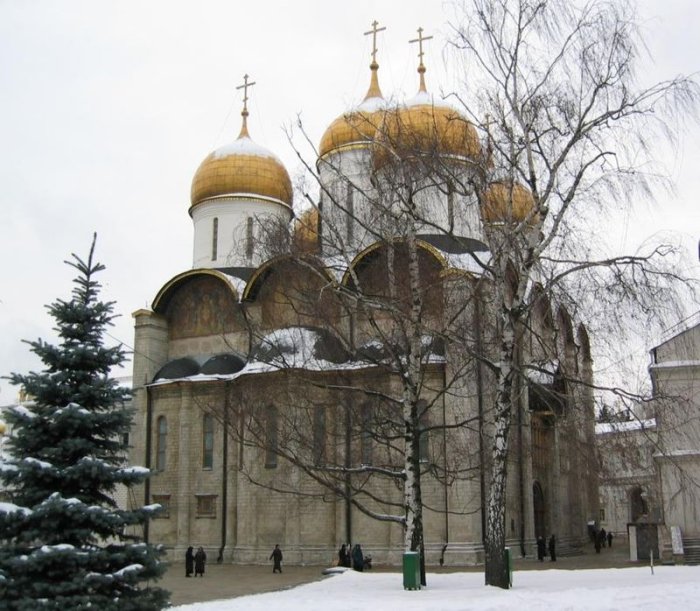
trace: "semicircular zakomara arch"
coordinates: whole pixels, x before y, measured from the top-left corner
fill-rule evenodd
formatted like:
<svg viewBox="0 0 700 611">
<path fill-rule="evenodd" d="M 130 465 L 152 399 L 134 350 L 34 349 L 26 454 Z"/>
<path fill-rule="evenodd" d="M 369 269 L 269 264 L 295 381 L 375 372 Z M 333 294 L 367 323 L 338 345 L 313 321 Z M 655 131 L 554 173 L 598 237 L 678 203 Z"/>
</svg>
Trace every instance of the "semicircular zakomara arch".
<svg viewBox="0 0 700 611">
<path fill-rule="evenodd" d="M 282 255 L 267 261 L 254 272 L 247 284 L 242 297 L 246 309 L 251 310 L 258 309 L 258 319 L 263 328 L 278 328 L 282 326 L 310 326 L 337 321 L 340 314 L 339 302 L 333 290 L 327 288 L 338 285 L 333 275 L 319 258 L 312 255 L 297 256 L 291 255 Z"/>
<path fill-rule="evenodd" d="M 342 278 L 341 285 L 345 291 L 361 293 L 366 297 L 392 300 L 399 309 L 410 306 L 412 299 L 410 295 L 409 260 L 408 243 L 402 239 L 397 239 L 392 242 L 377 242 L 364 249 L 353 260 Z M 443 307 L 443 273 L 448 267 L 446 259 L 435 247 L 421 240 L 416 240 L 417 253 L 423 305 L 425 310 L 433 315 L 439 316 Z M 390 269 L 392 269 L 394 277 L 390 278 Z"/>
<path fill-rule="evenodd" d="M 209 269 L 198 269 L 184 272 L 176 276 L 163 286 L 154 299 L 152 306 L 154 312 L 165 317 L 168 322 L 168 335 L 171 340 L 202 336 L 217 335 L 222 336 L 226 334 L 242 330 L 244 323 L 240 313 L 238 292 L 231 277 L 217 270 Z"/>
</svg>

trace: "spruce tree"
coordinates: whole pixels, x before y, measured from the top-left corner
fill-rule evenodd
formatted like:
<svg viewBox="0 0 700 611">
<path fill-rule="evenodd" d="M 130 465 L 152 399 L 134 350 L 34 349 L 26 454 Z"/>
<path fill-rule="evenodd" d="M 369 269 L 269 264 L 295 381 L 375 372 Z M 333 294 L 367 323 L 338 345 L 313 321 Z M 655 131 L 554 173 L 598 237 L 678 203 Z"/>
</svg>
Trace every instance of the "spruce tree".
<svg viewBox="0 0 700 611">
<path fill-rule="evenodd" d="M 114 302 L 99 301 L 100 284 L 94 278 L 105 266 L 94 261 L 95 237 L 86 262 L 74 254 L 67 264 L 78 270 L 70 301 L 58 300 L 47 307 L 56 324 L 59 342 L 56 346 L 41 340 L 27 342 L 46 367 L 41 373 L 10 374 L 11 383 L 22 386 L 31 400 L 6 411 L 6 419 L 13 429 L 9 444 L 10 459 L 0 464 L 0 478 L 7 488 L 10 502 L 0 504 L 0 608 L 18 610 L 53 609 L 147 610 L 167 607 L 169 593 L 148 583 L 162 575 L 166 566 L 159 561 L 163 549 L 140 541 L 134 534 L 158 509 L 157 505 L 128 511 L 118 508 L 113 496 L 117 486 L 138 484 L 150 475 L 146 468 L 126 466 L 125 460 L 132 415 L 124 403 L 129 393 L 109 377 L 110 368 L 124 361 L 122 346 L 106 347 L 103 343 L 106 328 L 112 324 Z"/>
</svg>

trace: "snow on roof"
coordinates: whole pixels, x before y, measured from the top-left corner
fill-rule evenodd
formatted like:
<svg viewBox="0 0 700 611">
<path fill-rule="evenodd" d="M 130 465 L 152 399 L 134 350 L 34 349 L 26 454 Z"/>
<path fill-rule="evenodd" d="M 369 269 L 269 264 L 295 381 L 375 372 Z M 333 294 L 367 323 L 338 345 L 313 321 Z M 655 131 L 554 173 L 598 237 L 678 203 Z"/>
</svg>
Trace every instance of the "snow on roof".
<svg viewBox="0 0 700 611">
<path fill-rule="evenodd" d="M 374 112 L 378 110 L 381 110 L 387 107 L 387 103 L 384 98 L 375 96 L 370 98 L 365 99 L 362 103 L 357 106 L 355 110 L 357 111 L 370 112 Z"/>
<path fill-rule="evenodd" d="M 700 360 L 677 360 L 675 361 L 665 361 L 658 363 L 654 363 L 649 366 L 649 369 L 656 369 L 679 368 L 696 367 L 700 367 Z"/>
<path fill-rule="evenodd" d="M 224 278 L 235 291 L 238 297 L 239 302 L 245 290 L 247 282 L 241 278 L 221 271 L 221 274 Z"/>
<path fill-rule="evenodd" d="M 629 421 L 596 423 L 595 428 L 595 433 L 598 434 L 615 433 L 637 431 L 653 429 L 656 427 L 656 423 L 655 419 L 648 419 L 644 420 L 634 419 Z"/>
<path fill-rule="evenodd" d="M 552 360 L 534 362 L 527 366 L 526 367 L 526 375 L 529 381 L 541 385 L 552 385 L 554 382 L 554 377 L 559 368 L 559 362 L 556 358 Z"/>
<path fill-rule="evenodd" d="M 246 155 L 271 158 L 281 163 L 280 159 L 270 151 L 254 142 L 248 137 L 241 137 L 232 142 L 222 146 L 214 151 L 211 155 L 216 159 L 233 155 Z"/>
<path fill-rule="evenodd" d="M 491 257 L 490 252 L 482 252 L 474 254 L 468 253 L 463 253 L 459 254 L 442 252 L 445 258 L 449 267 L 472 273 L 476 275 L 480 275 L 484 273 L 484 268 L 489 262 Z M 474 257 L 478 257 L 478 260 Z"/>
</svg>

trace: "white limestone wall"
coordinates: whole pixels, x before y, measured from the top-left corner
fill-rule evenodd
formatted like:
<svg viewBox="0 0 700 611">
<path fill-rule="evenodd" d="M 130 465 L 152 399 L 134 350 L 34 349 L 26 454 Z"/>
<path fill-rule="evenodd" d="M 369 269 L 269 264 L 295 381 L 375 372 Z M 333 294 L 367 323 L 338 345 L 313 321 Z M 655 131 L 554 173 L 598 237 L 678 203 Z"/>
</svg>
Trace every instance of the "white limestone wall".
<svg viewBox="0 0 700 611">
<path fill-rule="evenodd" d="M 354 255 L 379 239 L 375 232 L 379 230 L 378 219 L 381 215 L 378 209 L 375 190 L 371 182 L 371 150 L 367 148 L 357 148 L 338 152 L 321 159 L 318 166 L 321 183 L 326 192 L 322 194 L 323 203 L 322 220 L 322 250 L 325 255 L 332 256 L 342 253 Z M 348 189 L 352 190 L 352 196 L 348 195 Z M 352 198 L 351 204 L 348 197 Z"/>
<path fill-rule="evenodd" d="M 288 224 L 292 215 L 291 209 L 285 205 L 275 201 L 249 198 L 238 196 L 219 198 L 200 203 L 191 211 L 194 227 L 193 260 L 193 268 L 256 267 L 269 258 L 263 245 L 268 239 L 267 229 L 275 226 L 275 221 Z M 215 218 L 218 218 L 218 231 L 216 257 L 213 259 L 213 227 Z M 252 223 L 252 249 L 248 246 L 249 223 Z"/>
</svg>

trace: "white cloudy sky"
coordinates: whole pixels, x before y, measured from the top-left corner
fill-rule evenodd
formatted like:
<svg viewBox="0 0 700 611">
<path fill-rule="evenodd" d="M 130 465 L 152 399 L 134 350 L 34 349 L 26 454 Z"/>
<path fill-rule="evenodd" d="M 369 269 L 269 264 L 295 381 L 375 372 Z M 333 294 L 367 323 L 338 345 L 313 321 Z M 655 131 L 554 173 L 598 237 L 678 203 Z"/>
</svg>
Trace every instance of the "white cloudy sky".
<svg viewBox="0 0 700 611">
<path fill-rule="evenodd" d="M 0 237 L 0 375 L 40 367 L 20 339 L 51 338 L 52 323 L 43 305 L 69 295 L 72 270 L 62 263 L 73 252 L 86 254 L 93 230 L 98 233 L 98 257 L 109 268 L 102 275 L 106 298 L 116 300 L 120 318 L 111 334 L 127 345 L 132 344 L 131 312 L 149 306 L 158 289 L 173 275 L 191 267 L 192 229 L 188 214 L 190 181 L 199 163 L 212 149 L 237 137 L 240 124 L 240 93 L 235 90 L 246 72 L 257 82 L 251 93 L 249 129 L 254 140 L 278 153 L 293 176 L 299 165 L 283 131 L 300 113 L 311 139 L 317 143 L 326 125 L 364 95 L 368 81 L 370 38 L 362 36 L 375 18 L 388 29 L 380 36 L 380 79 L 385 95 L 408 96 L 416 91 L 416 49 L 406 44 L 420 26 L 436 37 L 427 46 L 428 87 L 449 90 L 450 82 L 442 62 L 447 20 L 453 12 L 440 0 L 355 0 L 346 4 L 330 0 L 190 1 L 84 0 L 0 0 L 0 180 L 2 199 Z M 619 231 L 632 246 L 658 230 L 676 231 L 691 249 L 700 235 L 699 189 L 700 128 L 690 125 L 676 157 L 666 159 L 679 190 L 646 208 Z M 656 80 L 700 69 L 699 9 L 694 0 L 643 0 L 639 5 L 651 57 L 646 59 L 641 73 Z M 1 381 L 0 405 L 13 402 L 17 390 Z"/>
</svg>

